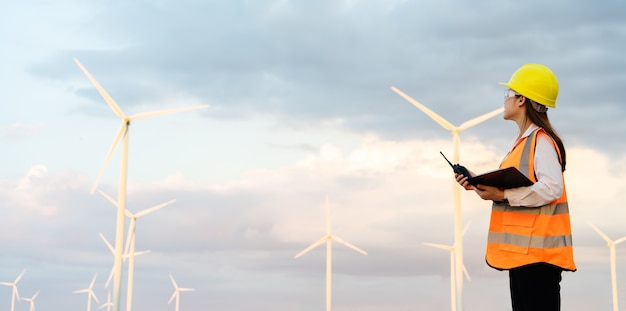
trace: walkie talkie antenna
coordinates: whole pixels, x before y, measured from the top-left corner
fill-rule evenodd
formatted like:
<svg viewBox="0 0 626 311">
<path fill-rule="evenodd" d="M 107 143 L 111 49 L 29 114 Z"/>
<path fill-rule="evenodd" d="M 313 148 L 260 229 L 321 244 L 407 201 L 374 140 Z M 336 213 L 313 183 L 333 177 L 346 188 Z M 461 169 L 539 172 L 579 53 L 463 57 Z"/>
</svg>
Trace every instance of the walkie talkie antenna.
<svg viewBox="0 0 626 311">
<path fill-rule="evenodd" d="M 453 169 L 454 173 L 463 175 L 468 178 L 468 182 L 472 177 L 470 173 L 465 167 L 460 165 L 461 164 L 453 164 L 446 158 L 444 154 L 440 151 L 440 153 Z"/>
<path fill-rule="evenodd" d="M 454 165 L 448 160 L 444 154 L 440 151 L 440 153 L 449 164 L 450 166 L 454 168 Z"/>
</svg>

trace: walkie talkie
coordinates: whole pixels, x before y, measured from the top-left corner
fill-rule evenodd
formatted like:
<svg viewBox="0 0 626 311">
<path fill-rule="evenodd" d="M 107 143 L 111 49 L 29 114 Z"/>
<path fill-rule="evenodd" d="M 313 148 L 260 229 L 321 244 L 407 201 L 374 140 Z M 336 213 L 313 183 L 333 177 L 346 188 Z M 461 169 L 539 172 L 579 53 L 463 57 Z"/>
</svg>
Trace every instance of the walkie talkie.
<svg viewBox="0 0 626 311">
<path fill-rule="evenodd" d="M 467 169 L 459 164 L 453 164 L 446 158 L 444 154 L 440 151 L 440 153 L 453 169 L 454 173 L 460 174 L 468 178 L 468 182 L 471 177 L 471 175 Z"/>
</svg>

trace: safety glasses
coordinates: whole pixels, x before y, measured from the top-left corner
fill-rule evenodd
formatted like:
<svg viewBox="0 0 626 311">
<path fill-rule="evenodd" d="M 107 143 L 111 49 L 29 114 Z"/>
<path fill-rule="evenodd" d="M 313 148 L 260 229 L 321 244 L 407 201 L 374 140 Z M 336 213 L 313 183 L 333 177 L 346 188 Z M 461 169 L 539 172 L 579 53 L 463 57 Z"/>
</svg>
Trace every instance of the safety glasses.
<svg viewBox="0 0 626 311">
<path fill-rule="evenodd" d="M 506 89 L 504 93 L 504 98 L 505 100 L 511 97 L 520 96 L 522 95 L 510 89 Z"/>
</svg>

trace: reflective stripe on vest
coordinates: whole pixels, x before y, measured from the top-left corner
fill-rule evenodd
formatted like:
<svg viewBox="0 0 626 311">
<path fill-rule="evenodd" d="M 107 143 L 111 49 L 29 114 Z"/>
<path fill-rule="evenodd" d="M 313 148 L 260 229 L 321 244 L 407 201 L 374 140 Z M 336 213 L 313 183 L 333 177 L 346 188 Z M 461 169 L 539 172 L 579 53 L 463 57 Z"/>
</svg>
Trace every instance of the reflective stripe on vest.
<svg viewBox="0 0 626 311">
<path fill-rule="evenodd" d="M 535 207 L 521 207 L 511 206 L 506 203 L 493 203 L 488 238 L 486 259 L 488 264 L 497 269 L 510 269 L 538 262 L 543 262 L 555 265 L 567 270 L 575 271 L 576 267 L 573 258 L 571 229 L 566 191 L 564 186 L 563 193 L 560 198 L 543 206 Z M 547 135 L 543 129 L 538 129 L 519 142 L 505 158 L 499 168 L 515 167 L 535 183 L 536 179 L 534 169 L 534 155 L 537 135 Z"/>
</svg>

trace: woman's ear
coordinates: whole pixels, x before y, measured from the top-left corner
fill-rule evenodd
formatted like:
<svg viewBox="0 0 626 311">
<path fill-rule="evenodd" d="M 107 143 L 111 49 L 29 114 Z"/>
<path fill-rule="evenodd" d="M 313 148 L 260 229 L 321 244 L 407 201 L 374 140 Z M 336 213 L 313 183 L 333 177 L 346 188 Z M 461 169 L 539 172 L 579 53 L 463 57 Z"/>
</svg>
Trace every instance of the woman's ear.
<svg viewBox="0 0 626 311">
<path fill-rule="evenodd" d="M 522 96 L 519 96 L 517 99 L 517 104 L 519 107 L 523 106 L 526 101 L 526 97 Z"/>
</svg>

